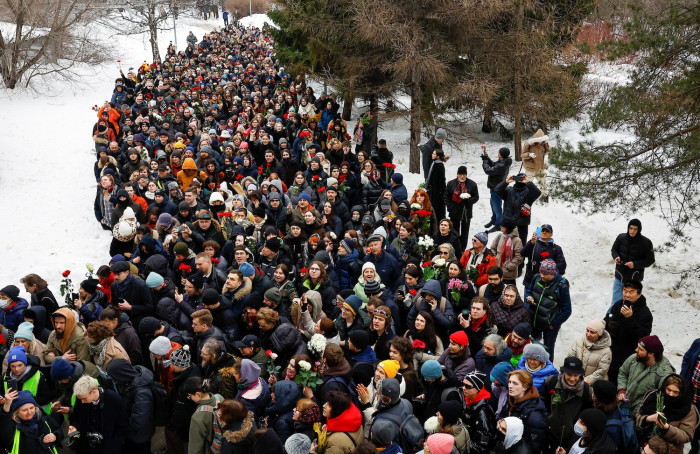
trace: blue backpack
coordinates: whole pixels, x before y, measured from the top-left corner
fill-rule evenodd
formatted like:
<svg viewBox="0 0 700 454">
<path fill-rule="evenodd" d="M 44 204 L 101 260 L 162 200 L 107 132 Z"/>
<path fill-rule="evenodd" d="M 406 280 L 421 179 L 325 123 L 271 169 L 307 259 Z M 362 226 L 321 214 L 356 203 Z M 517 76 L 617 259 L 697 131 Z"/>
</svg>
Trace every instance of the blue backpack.
<svg viewBox="0 0 700 454">
<path fill-rule="evenodd" d="M 610 426 L 619 428 L 622 440 L 622 445 L 617 452 L 624 454 L 635 454 L 639 453 L 639 446 L 635 430 L 635 421 L 630 417 L 629 406 L 626 404 L 619 405 L 620 419 L 612 418 L 608 420 L 606 426 Z"/>
</svg>

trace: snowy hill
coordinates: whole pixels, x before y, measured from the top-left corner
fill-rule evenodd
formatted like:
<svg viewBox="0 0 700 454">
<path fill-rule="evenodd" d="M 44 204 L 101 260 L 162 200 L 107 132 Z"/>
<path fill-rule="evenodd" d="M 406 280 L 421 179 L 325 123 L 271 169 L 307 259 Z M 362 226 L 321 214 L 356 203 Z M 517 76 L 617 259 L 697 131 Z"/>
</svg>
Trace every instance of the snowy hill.
<svg viewBox="0 0 700 454">
<path fill-rule="evenodd" d="M 0 123 L 3 131 L 0 152 L 0 193 L 3 197 L 0 233 L 2 256 L 0 263 L 0 287 L 11 284 L 22 288 L 19 278 L 33 272 L 47 279 L 57 298 L 62 271 L 70 269 L 76 286 L 81 280 L 88 262 L 98 266 L 109 261 L 108 250 L 111 234 L 102 230 L 95 220 L 93 209 L 96 183 L 93 174 L 94 146 L 89 133 L 97 117 L 90 107 L 109 98 L 118 70 L 116 59 L 120 59 L 123 67 L 137 66 L 150 55 L 145 36 L 110 37 L 119 47 L 114 61 L 97 68 L 94 75 L 85 76 L 70 86 L 53 87 L 58 94 L 46 97 L 0 90 Z M 573 314 L 559 334 L 556 363 L 560 364 L 574 339 L 584 334 L 586 323 L 593 318 L 602 318 L 610 303 L 614 266 L 609 250 L 616 235 L 626 230 L 627 220 L 635 216 L 642 220 L 644 233 L 658 246 L 667 241 L 669 229 L 658 215 L 633 211 L 623 216 L 608 214 L 589 216 L 578 214 L 574 208 L 553 200 L 548 204 L 536 203 L 533 209 L 533 226 L 548 223 L 553 224 L 555 241 L 563 247 L 568 263 L 566 277 L 571 283 Z M 697 242 L 688 242 L 657 253 L 657 264 L 646 273 L 644 294 L 654 315 L 654 333 L 660 336 L 674 366 L 680 367 L 680 357 L 698 334 L 699 313 L 685 290 L 673 291 L 672 286 L 679 277 L 673 274 L 684 268 L 688 257 L 695 259 L 700 251 Z M 478 183 L 481 197 L 475 208 L 471 234 L 481 230 L 490 217 L 486 180 L 478 156 L 480 143 L 475 142 L 445 149 L 451 157 L 447 167 L 448 179 L 454 178 L 458 165 L 467 165 L 472 179 Z M 423 180 L 421 176 L 408 174 L 408 125 L 403 119 L 383 123 L 380 138 L 386 139 L 410 192 Z M 188 31 L 192 30 L 199 38 L 214 27 L 222 27 L 222 22 L 191 20 L 178 23 L 178 36 L 181 46 Z M 501 146 L 513 147 L 493 135 L 483 135 L 474 127 L 474 136 L 485 143 L 492 157 Z M 568 121 L 558 132 L 566 140 L 579 140 L 579 124 Z M 171 31 L 160 36 L 162 48 L 173 38 Z M 262 23 L 264 15 L 245 19 L 258 26 Z M 601 78 L 610 72 L 601 69 Z"/>
</svg>

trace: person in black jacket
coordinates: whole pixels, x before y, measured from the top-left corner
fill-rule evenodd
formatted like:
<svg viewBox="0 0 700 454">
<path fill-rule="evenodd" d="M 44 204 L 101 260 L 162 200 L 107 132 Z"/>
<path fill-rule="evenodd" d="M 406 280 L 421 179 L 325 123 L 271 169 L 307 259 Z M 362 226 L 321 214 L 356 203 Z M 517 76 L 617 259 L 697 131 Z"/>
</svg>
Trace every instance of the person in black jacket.
<svg viewBox="0 0 700 454">
<path fill-rule="evenodd" d="M 167 448 L 169 453 L 180 454 L 186 454 L 189 435 L 189 429 L 191 417 L 196 409 L 196 404 L 189 399 L 184 385 L 188 378 L 193 377 L 200 377 L 201 373 L 199 367 L 192 362 L 191 354 L 188 345 L 171 352 L 170 358 L 173 375 L 171 398 L 173 405 L 171 416 L 165 428 L 165 436 Z"/>
<path fill-rule="evenodd" d="M 76 452 L 94 454 L 120 454 L 128 432 L 129 422 L 124 403 L 120 397 L 114 390 L 99 388 L 97 382 L 93 377 L 83 376 L 76 383 L 73 388 L 73 392 L 76 398 L 75 407 L 69 418 L 70 424 L 69 433 L 76 431 L 80 432 L 80 437 L 73 438 L 73 447 Z"/>
<path fill-rule="evenodd" d="M 611 249 L 611 254 L 616 263 L 615 274 L 611 307 L 608 312 L 612 309 L 612 305 L 622 298 L 622 294 L 623 284 L 631 280 L 642 282 L 644 277 L 644 269 L 651 266 L 655 261 L 654 249 L 651 241 L 646 237 L 641 234 L 642 230 L 641 222 L 637 219 L 629 220 L 627 232 L 618 235 Z"/>
<path fill-rule="evenodd" d="M 503 200 L 495 191 L 496 186 L 505 180 L 509 172 L 512 160 L 509 156 L 511 151 L 507 148 L 501 148 L 498 152 L 498 158 L 496 162 L 492 161 L 486 152 L 484 146 L 484 152 L 481 156 L 482 160 L 482 168 L 488 177 L 487 182 L 487 186 L 490 191 L 490 203 L 492 212 L 492 216 L 489 223 L 484 226 L 486 228 L 493 227 L 487 233 L 491 233 L 499 231 L 503 216 Z"/>
<path fill-rule="evenodd" d="M 113 306 L 109 306 L 104 310 L 100 316 L 100 320 L 114 332 L 114 338 L 125 350 L 129 356 L 132 365 L 143 365 L 144 363 L 140 340 L 136 331 L 132 325 L 127 315 L 122 313 L 119 309 Z"/>
<path fill-rule="evenodd" d="M 613 440 L 606 430 L 606 417 L 602 410 L 595 408 L 590 408 L 581 412 L 575 428 L 576 432 L 580 437 L 571 449 L 577 452 L 582 452 L 600 454 L 615 454 L 618 450 Z M 558 447 L 554 454 L 565 454 L 568 452 L 562 447 Z"/>
<path fill-rule="evenodd" d="M 54 296 L 48 287 L 48 283 L 37 274 L 32 273 L 25 276 L 19 281 L 24 284 L 24 286 L 26 291 L 31 294 L 31 303 L 30 308 L 35 308 L 38 306 L 43 306 L 48 314 L 52 314 L 58 310 L 59 306 Z M 53 331 L 53 326 L 50 317 L 45 317 L 44 321 L 45 327 L 48 331 Z"/>
<path fill-rule="evenodd" d="M 611 347 L 612 357 L 608 375 L 610 381 L 617 384 L 617 376 L 620 368 L 626 359 L 636 350 L 639 338 L 650 335 L 652 330 L 653 316 L 642 293 L 643 285 L 638 281 L 630 280 L 624 284 L 622 298 L 614 304 L 605 318 L 606 328 L 610 335 L 612 342 Z"/>
<path fill-rule="evenodd" d="M 442 144 L 447 138 L 447 133 L 443 128 L 439 128 L 436 132 L 434 136 L 421 146 L 420 146 L 422 166 L 424 175 L 427 181 L 432 159 L 433 150 L 442 149 Z"/>
<path fill-rule="evenodd" d="M 151 438 L 155 431 L 153 420 L 154 403 L 151 387 L 153 383 L 153 373 L 142 366 L 132 366 L 127 360 L 119 358 L 112 360 L 107 368 L 107 372 L 117 386 L 126 407 L 129 429 L 126 437 L 125 450 L 130 453 L 137 454 L 146 454 L 150 453 Z"/>
<path fill-rule="evenodd" d="M 475 182 L 467 178 L 467 170 L 466 166 L 459 166 L 457 173 L 457 178 L 450 180 L 447 184 L 444 194 L 444 199 L 447 211 L 450 219 L 454 225 L 454 229 L 458 232 L 461 246 L 466 248 L 469 243 L 469 234 L 470 224 L 473 214 L 473 206 L 479 199 L 478 187 Z"/>
<path fill-rule="evenodd" d="M 56 453 L 56 447 L 60 448 L 60 443 L 63 438 L 63 433 L 60 427 L 40 409 L 29 391 L 22 391 L 18 392 L 13 390 L 7 393 L 4 398 L 4 404 L 0 411 L 0 444 L 6 452 L 21 454 L 43 453 L 47 452 Z"/>
<path fill-rule="evenodd" d="M 223 333 L 219 328 L 213 325 L 213 314 L 207 309 L 202 309 L 196 311 L 191 314 L 192 322 L 192 326 L 195 334 L 196 344 L 196 350 L 193 355 L 193 361 L 199 365 L 201 362 L 201 350 L 205 342 L 209 339 L 214 339 L 218 341 L 225 353 L 226 349 Z"/>
<path fill-rule="evenodd" d="M 445 171 L 445 164 L 446 158 L 442 149 L 435 149 L 432 155 L 432 163 L 426 181 L 426 189 L 430 197 L 435 215 L 438 220 L 444 219 L 446 210 L 444 197 L 446 184 Z"/>
<path fill-rule="evenodd" d="M 524 245 L 528 240 L 528 230 L 531 218 L 530 212 L 532 204 L 538 199 L 541 194 L 540 190 L 535 184 L 530 181 L 524 173 L 517 174 L 519 175 L 509 177 L 504 181 L 498 184 L 494 189 L 498 196 L 503 199 L 503 215 L 502 224 L 511 224 L 517 226 L 519 237 Z M 512 182 L 516 183 L 512 186 L 508 186 Z"/>
<path fill-rule="evenodd" d="M 524 288 L 528 287 L 533 277 L 538 273 L 540 264 L 546 259 L 551 259 L 556 263 L 557 269 L 560 275 L 564 275 L 566 268 L 566 262 L 562 248 L 552 240 L 553 229 L 550 224 L 542 224 L 539 235 L 534 231 L 530 241 L 523 242 L 523 247 L 520 252 L 521 256 L 528 259 L 523 280 Z"/>
<path fill-rule="evenodd" d="M 152 299 L 152 293 L 144 281 L 137 277 L 132 276 L 130 267 L 128 262 L 124 261 L 115 262 L 110 268 L 115 277 L 115 282 L 111 289 L 112 301 L 117 303 L 119 308 L 127 314 L 132 322 L 137 326 L 143 318 L 154 314 L 154 309 Z"/>
</svg>

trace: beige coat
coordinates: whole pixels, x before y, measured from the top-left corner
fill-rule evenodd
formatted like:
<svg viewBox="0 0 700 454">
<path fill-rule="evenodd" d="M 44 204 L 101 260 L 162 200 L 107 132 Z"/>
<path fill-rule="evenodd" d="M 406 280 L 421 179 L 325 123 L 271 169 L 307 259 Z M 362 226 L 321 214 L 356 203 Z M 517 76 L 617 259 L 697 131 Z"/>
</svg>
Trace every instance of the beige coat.
<svg viewBox="0 0 700 454">
<path fill-rule="evenodd" d="M 515 280 L 518 276 L 518 267 L 524 260 L 520 253 L 523 246 L 521 239 L 519 238 L 517 228 L 511 233 L 512 239 L 513 258 L 502 266 L 501 265 L 501 256 L 506 237 L 501 233 L 495 238 L 490 248 L 496 256 L 496 262 L 503 270 L 503 279 L 508 280 Z"/>
<path fill-rule="evenodd" d="M 357 445 L 358 445 L 364 440 L 364 433 L 363 426 L 362 425 L 354 432 L 347 432 L 347 436 L 345 432 L 333 432 L 329 433 L 326 443 L 325 454 L 349 454 L 355 451 Z M 353 444 L 348 435 L 356 442 Z"/>
<path fill-rule="evenodd" d="M 127 353 L 121 344 L 112 336 L 108 341 L 105 348 L 105 363 L 100 367 L 104 372 L 112 360 L 120 358 L 130 362 L 130 359 Z M 96 365 L 98 360 L 98 355 L 94 355 L 91 360 Z"/>
<path fill-rule="evenodd" d="M 696 429 L 697 431 L 700 418 L 700 413 L 695 405 L 691 405 L 691 410 L 682 420 L 676 421 L 669 421 L 669 429 L 664 433 L 658 436 L 654 437 L 650 441 L 651 445 L 654 438 L 660 438 L 665 449 L 656 452 L 659 454 L 683 454 L 685 444 L 689 444 L 693 437 Z M 639 428 L 650 423 L 644 421 L 647 415 L 639 412 L 636 417 L 636 424 Z M 655 399 L 655 390 L 648 393 L 645 397 Z"/>
<path fill-rule="evenodd" d="M 594 343 L 587 341 L 585 335 L 576 340 L 571 347 L 567 356 L 581 359 L 585 373 L 583 378 L 591 385 L 598 380 L 607 380 L 609 367 L 611 362 L 611 338 L 608 332 L 604 331 L 603 335 Z"/>
<path fill-rule="evenodd" d="M 550 149 L 548 142 L 548 136 L 546 136 L 540 128 L 530 139 L 525 141 L 521 155 L 523 166 L 526 170 L 538 174 L 546 169 L 545 159 L 545 154 L 549 153 Z M 531 157 L 529 153 L 535 153 L 535 158 Z"/>
</svg>

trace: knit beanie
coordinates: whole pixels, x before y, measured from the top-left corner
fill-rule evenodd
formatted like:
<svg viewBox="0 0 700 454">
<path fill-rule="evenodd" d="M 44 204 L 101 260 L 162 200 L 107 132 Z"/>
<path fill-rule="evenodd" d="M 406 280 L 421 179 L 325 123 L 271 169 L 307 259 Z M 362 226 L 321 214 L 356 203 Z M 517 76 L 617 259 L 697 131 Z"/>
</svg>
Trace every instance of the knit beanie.
<svg viewBox="0 0 700 454">
<path fill-rule="evenodd" d="M 285 442 L 284 447 L 287 454 L 309 454 L 312 442 L 307 435 L 299 433 L 293 433 Z"/>
<path fill-rule="evenodd" d="M 438 411 L 443 418 L 443 425 L 455 425 L 461 415 L 462 411 L 462 406 L 459 401 L 453 400 L 447 400 L 440 403 L 438 407 Z"/>
<path fill-rule="evenodd" d="M 97 279 L 90 278 L 85 280 L 84 280 L 80 283 L 80 287 L 87 293 L 91 295 L 95 293 L 97 289 L 99 282 Z"/>
<path fill-rule="evenodd" d="M 523 357 L 526 359 L 534 359 L 542 363 L 546 363 L 549 359 L 549 355 L 543 345 L 531 343 L 525 346 L 523 352 Z"/>
<path fill-rule="evenodd" d="M 15 339 L 19 338 L 28 340 L 33 342 L 34 338 L 33 331 L 34 325 L 30 322 L 22 322 L 18 327 L 16 332 L 14 336 Z"/>
<path fill-rule="evenodd" d="M 379 283 L 375 280 L 370 280 L 365 283 L 364 290 L 366 296 L 372 296 L 382 292 L 381 287 Z"/>
<path fill-rule="evenodd" d="M 189 249 L 187 244 L 183 242 L 177 242 L 173 248 L 174 255 L 175 254 L 180 255 L 187 256 L 188 254 Z"/>
<path fill-rule="evenodd" d="M 501 157 L 505 159 L 505 158 L 509 157 L 510 153 L 510 151 L 508 148 L 504 147 L 499 149 L 498 153 Z"/>
<path fill-rule="evenodd" d="M 160 329 L 161 324 L 160 320 L 159 320 L 154 317 L 144 317 L 141 321 L 138 327 L 139 333 L 146 336 L 150 336 L 154 335 L 155 331 Z"/>
<path fill-rule="evenodd" d="M 421 374 L 424 379 L 430 380 L 434 380 L 439 379 L 442 375 L 442 368 L 439 362 L 435 360 L 428 360 L 422 365 L 421 370 Z"/>
<path fill-rule="evenodd" d="M 556 263 L 553 260 L 549 259 L 545 259 L 540 265 L 539 269 L 539 273 L 542 275 L 556 275 L 557 273 Z"/>
<path fill-rule="evenodd" d="M 434 138 L 443 140 L 447 139 L 447 133 L 444 128 L 440 128 L 436 131 L 435 136 L 436 137 Z"/>
<path fill-rule="evenodd" d="M 191 354 L 189 351 L 189 347 L 190 346 L 186 345 L 174 351 L 170 356 L 171 364 L 178 367 L 182 368 L 186 368 L 190 366 L 191 362 Z"/>
<path fill-rule="evenodd" d="M 595 331 L 598 335 L 598 336 L 602 336 L 604 332 L 605 328 L 605 322 L 601 319 L 594 319 L 588 323 L 587 328 L 589 328 Z"/>
<path fill-rule="evenodd" d="M 61 357 L 57 357 L 51 365 L 50 374 L 53 381 L 55 382 L 67 379 L 72 376 L 75 369 L 73 365 L 68 361 Z"/>
<path fill-rule="evenodd" d="M 467 374 L 463 379 L 468 381 L 479 390 L 483 389 L 487 381 L 487 376 L 483 373 L 478 371 L 474 371 Z"/>
<path fill-rule="evenodd" d="M 9 285 L 1 289 L 0 288 L 0 293 L 3 293 L 8 296 L 11 300 L 17 300 L 17 299 L 19 295 L 20 291 L 18 287 L 13 285 Z"/>
<path fill-rule="evenodd" d="M 520 322 L 513 328 L 513 332 L 523 339 L 529 339 L 531 334 L 531 327 L 529 322 Z"/>
<path fill-rule="evenodd" d="M 652 335 L 643 337 L 639 340 L 639 344 L 649 353 L 653 353 L 657 356 L 663 354 L 664 348 L 659 338 L 655 335 Z"/>
<path fill-rule="evenodd" d="M 353 295 L 347 297 L 343 305 L 352 311 L 356 317 L 359 313 L 360 309 L 362 305 L 362 300 L 357 296 L 353 294 Z"/>
<path fill-rule="evenodd" d="M 404 184 L 403 183 L 403 175 L 400 173 L 395 173 L 391 175 L 391 180 L 398 185 Z"/>
<path fill-rule="evenodd" d="M 400 368 L 399 362 L 395 360 L 386 360 L 379 363 L 378 366 L 382 368 L 385 372 L 388 378 L 395 378 Z"/>
<path fill-rule="evenodd" d="M 253 266 L 249 263 L 247 262 L 243 262 L 239 267 L 239 271 L 241 272 L 244 277 L 251 277 L 255 274 L 255 270 Z"/>
<path fill-rule="evenodd" d="M 485 245 L 488 243 L 488 233 L 486 232 L 478 232 L 474 237 L 480 242 Z"/>
<path fill-rule="evenodd" d="M 508 374 L 514 370 L 514 369 L 510 361 L 504 361 L 496 364 L 492 370 L 491 369 L 490 379 L 492 383 L 498 381 L 499 385 L 506 386 L 507 384 L 507 378 Z"/>
<path fill-rule="evenodd" d="M 617 387 L 613 382 L 606 380 L 596 380 L 592 385 L 593 393 L 598 401 L 599 401 L 603 404 L 611 404 L 616 401 Z"/>
<path fill-rule="evenodd" d="M 16 346 L 11 348 L 8 354 L 8 365 L 14 362 L 21 362 L 27 365 L 27 360 L 26 351 L 23 346 Z"/>
<path fill-rule="evenodd" d="M 454 436 L 452 435 L 441 433 L 431 434 L 427 439 L 427 444 L 430 450 L 431 454 L 451 454 L 454 444 Z"/>
<path fill-rule="evenodd" d="M 457 331 L 449 336 L 450 340 L 451 340 L 457 344 L 462 346 L 466 346 L 469 344 L 469 340 L 467 334 L 462 330 L 458 331 Z"/>
<path fill-rule="evenodd" d="M 18 396 L 12 401 L 11 408 L 13 412 L 18 409 L 22 406 L 26 404 L 32 404 L 36 405 L 36 401 L 30 391 L 26 390 L 22 390 L 24 391 L 19 391 Z"/>
<path fill-rule="evenodd" d="M 150 343 L 149 347 L 149 351 L 155 355 L 163 356 L 167 355 L 171 348 L 171 343 L 168 337 L 162 336 L 158 336 Z"/>
<path fill-rule="evenodd" d="M 150 272 L 146 279 L 146 285 L 150 288 L 155 288 L 161 286 L 164 282 L 164 278 L 159 274 L 155 272 Z"/>
<path fill-rule="evenodd" d="M 340 241 L 340 245 L 349 253 L 350 253 L 355 249 L 356 241 L 352 238 L 344 238 L 344 239 Z"/>
<path fill-rule="evenodd" d="M 366 331 L 360 330 L 354 330 L 350 332 L 349 338 L 353 346 L 361 352 L 365 350 L 369 344 L 369 335 Z"/>
</svg>

